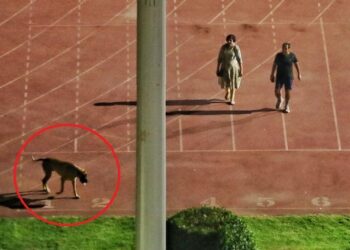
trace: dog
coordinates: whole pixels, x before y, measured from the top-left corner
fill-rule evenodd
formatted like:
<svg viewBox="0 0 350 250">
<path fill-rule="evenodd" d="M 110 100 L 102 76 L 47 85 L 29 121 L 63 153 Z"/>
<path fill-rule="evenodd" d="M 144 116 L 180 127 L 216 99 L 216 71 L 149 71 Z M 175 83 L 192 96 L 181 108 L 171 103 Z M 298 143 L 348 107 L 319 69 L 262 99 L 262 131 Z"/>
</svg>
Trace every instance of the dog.
<svg viewBox="0 0 350 250">
<path fill-rule="evenodd" d="M 81 197 L 77 194 L 76 181 L 77 177 L 84 186 L 88 183 L 87 174 L 85 170 L 80 168 L 69 162 L 59 160 L 52 158 L 42 158 L 36 159 L 32 156 L 32 161 L 41 161 L 42 165 L 45 175 L 42 180 L 43 190 L 50 194 L 50 190 L 47 183 L 51 176 L 53 171 L 57 172 L 61 177 L 61 190 L 57 194 L 63 193 L 64 189 L 64 184 L 66 180 L 71 180 L 73 187 L 74 195 L 77 200 Z"/>
</svg>

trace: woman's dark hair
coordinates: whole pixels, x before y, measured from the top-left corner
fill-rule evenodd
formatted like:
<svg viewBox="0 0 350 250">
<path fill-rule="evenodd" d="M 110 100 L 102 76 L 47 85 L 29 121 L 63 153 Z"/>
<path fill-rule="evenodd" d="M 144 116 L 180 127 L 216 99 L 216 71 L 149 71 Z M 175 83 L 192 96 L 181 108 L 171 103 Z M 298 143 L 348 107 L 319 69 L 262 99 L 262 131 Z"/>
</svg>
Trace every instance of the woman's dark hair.
<svg viewBox="0 0 350 250">
<path fill-rule="evenodd" d="M 226 40 L 227 42 L 231 40 L 234 42 L 236 42 L 236 36 L 233 34 L 229 34 L 228 36 L 227 34 Z"/>
</svg>

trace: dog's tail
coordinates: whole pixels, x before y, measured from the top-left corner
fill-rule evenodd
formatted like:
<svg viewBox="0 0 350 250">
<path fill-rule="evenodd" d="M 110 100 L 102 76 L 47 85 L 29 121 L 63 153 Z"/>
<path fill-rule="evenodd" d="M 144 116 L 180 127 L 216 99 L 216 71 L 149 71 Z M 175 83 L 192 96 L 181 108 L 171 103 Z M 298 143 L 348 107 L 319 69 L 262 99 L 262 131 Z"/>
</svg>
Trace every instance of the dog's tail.
<svg viewBox="0 0 350 250">
<path fill-rule="evenodd" d="M 42 158 L 35 159 L 33 155 L 32 156 L 32 160 L 35 161 L 44 161 L 46 159 Z"/>
</svg>

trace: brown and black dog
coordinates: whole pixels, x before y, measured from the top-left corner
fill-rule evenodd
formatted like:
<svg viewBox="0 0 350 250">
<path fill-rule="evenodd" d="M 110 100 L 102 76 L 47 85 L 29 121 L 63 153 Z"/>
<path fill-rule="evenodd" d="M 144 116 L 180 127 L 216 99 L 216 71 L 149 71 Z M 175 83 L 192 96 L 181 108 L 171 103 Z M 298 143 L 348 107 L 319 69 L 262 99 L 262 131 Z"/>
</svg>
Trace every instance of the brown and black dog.
<svg viewBox="0 0 350 250">
<path fill-rule="evenodd" d="M 76 185 L 76 179 L 79 178 L 80 182 L 85 185 L 88 183 L 87 176 L 87 172 L 71 163 L 51 158 L 42 158 L 36 159 L 32 156 L 32 161 L 42 161 L 42 165 L 45 175 L 42 181 L 44 191 L 50 194 L 50 190 L 47 183 L 51 176 L 53 171 L 57 172 L 61 177 L 61 190 L 57 194 L 63 193 L 64 189 L 64 182 L 69 179 L 72 183 L 75 198 L 80 198 L 77 192 Z"/>
</svg>

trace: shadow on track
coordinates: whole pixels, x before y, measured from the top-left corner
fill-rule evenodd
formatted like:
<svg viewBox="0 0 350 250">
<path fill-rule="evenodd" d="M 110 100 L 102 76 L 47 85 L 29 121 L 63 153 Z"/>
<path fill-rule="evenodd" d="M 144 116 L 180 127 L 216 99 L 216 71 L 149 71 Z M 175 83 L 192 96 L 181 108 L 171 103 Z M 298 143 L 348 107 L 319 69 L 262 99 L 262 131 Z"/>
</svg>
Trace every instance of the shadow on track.
<svg viewBox="0 0 350 250">
<path fill-rule="evenodd" d="M 183 100 L 167 100 L 166 103 L 167 106 L 196 106 L 209 105 L 215 103 L 225 103 L 225 101 L 217 99 L 187 99 Z M 135 101 L 121 101 L 119 102 L 102 102 L 94 103 L 94 106 L 137 106 L 137 102 Z"/>
<path fill-rule="evenodd" d="M 242 110 L 178 110 L 165 112 L 167 116 L 184 115 L 240 115 L 256 113 L 262 112 L 260 113 L 276 111 L 275 109 L 269 108 L 262 108 L 262 109 Z"/>
<path fill-rule="evenodd" d="M 73 197 L 62 197 L 56 198 L 52 195 L 47 194 L 45 191 L 41 190 L 34 190 L 32 191 L 24 191 L 20 192 L 20 194 L 22 198 L 26 205 L 30 208 L 42 208 L 46 206 L 47 205 L 46 201 L 48 200 L 59 199 L 70 199 Z M 3 193 L 5 194 L 0 194 L 0 206 L 5 207 L 12 209 L 24 209 L 26 208 L 22 203 L 19 198 L 18 199 L 17 193 Z"/>
</svg>

